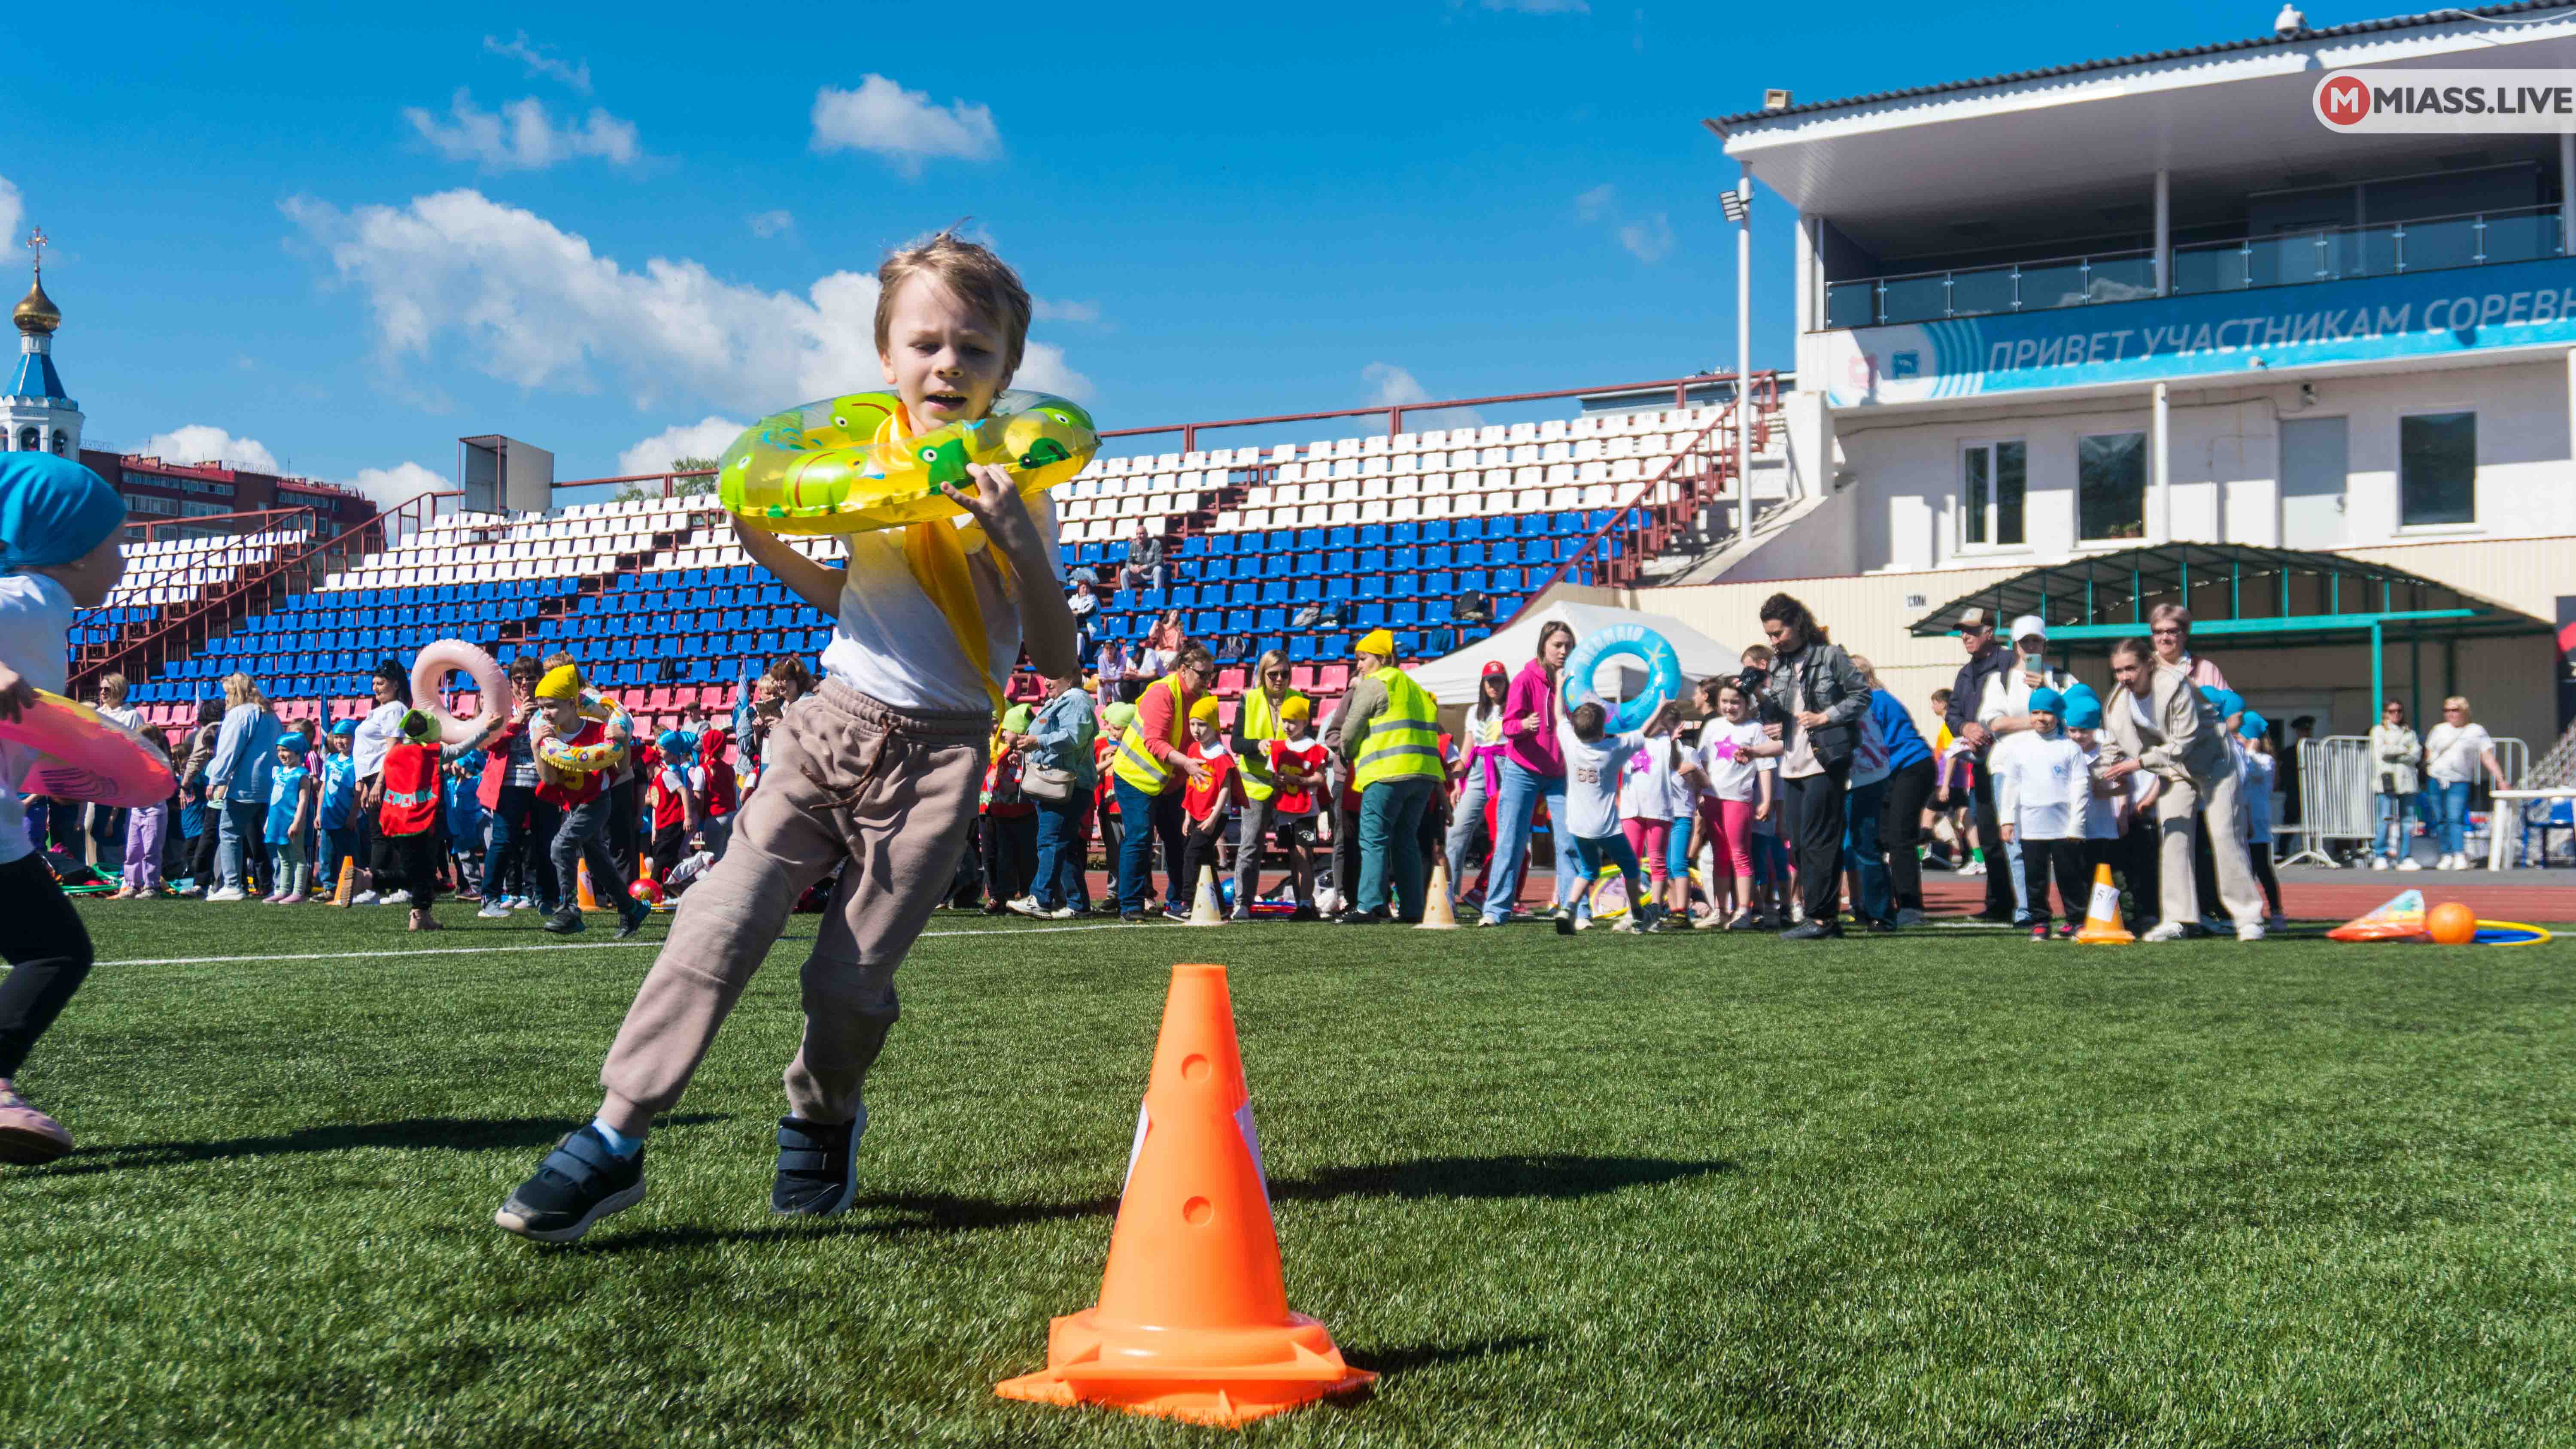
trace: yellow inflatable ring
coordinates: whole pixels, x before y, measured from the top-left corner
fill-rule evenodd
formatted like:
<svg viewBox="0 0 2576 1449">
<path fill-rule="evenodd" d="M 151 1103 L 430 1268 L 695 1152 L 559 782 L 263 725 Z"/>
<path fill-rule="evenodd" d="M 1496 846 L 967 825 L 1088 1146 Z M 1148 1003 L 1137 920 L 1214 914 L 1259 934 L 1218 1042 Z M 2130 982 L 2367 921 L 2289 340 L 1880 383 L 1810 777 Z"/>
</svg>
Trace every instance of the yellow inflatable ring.
<svg viewBox="0 0 2576 1449">
<path fill-rule="evenodd" d="M 626 757 L 626 745 L 614 739 L 576 747 L 551 734 L 537 742 L 536 751 L 540 757 L 560 772 L 573 775 L 584 775 L 618 767 Z M 601 722 L 631 738 L 632 724 L 627 714 L 615 698 L 585 689 L 578 709 L 583 718 Z"/>
<path fill-rule="evenodd" d="M 743 433 L 719 460 L 718 497 L 726 510 L 771 532 L 794 534 L 857 533 L 955 516 L 962 511 L 940 491 L 943 485 L 965 483 L 969 465 L 994 464 L 1008 469 L 1025 497 L 1041 493 L 1077 475 L 1100 447 L 1093 420 L 1081 406 L 1051 395 L 1017 390 L 1003 392 L 984 418 L 942 426 L 906 440 L 895 440 L 887 423 L 901 415 L 900 399 L 888 392 L 862 393 L 807 403 L 764 418 Z"/>
<path fill-rule="evenodd" d="M 18 788 L 61 801 L 79 801 L 131 809 L 164 803 L 177 785 L 170 763 L 142 740 L 141 736 L 78 701 L 37 689 L 35 706 L 22 710 L 16 721 L 0 721 L 0 739 L 37 752 Z"/>
<path fill-rule="evenodd" d="M 467 745 L 510 716 L 513 692 L 501 667 L 488 653 L 464 641 L 449 639 L 432 642 L 417 653 L 411 675 L 412 697 L 438 728 L 444 744 Z M 449 671 L 458 669 L 469 675 L 480 695 L 482 713 L 473 721 L 459 721 L 445 709 L 441 693 Z"/>
</svg>

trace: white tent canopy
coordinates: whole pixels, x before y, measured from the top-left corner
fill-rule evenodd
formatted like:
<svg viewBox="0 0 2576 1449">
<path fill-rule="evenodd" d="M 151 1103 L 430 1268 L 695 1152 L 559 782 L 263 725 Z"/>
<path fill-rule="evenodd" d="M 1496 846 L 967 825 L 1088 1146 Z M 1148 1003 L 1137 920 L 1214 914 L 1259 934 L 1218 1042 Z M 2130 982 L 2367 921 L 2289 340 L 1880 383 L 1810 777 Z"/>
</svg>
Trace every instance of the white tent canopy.
<svg viewBox="0 0 2576 1449">
<path fill-rule="evenodd" d="M 1738 671 L 1739 653 L 1673 617 L 1604 605 L 1559 601 L 1519 617 L 1507 628 L 1467 648 L 1421 665 L 1410 676 L 1445 706 L 1472 705 L 1486 661 L 1499 661 L 1514 675 L 1534 657 L 1541 628 L 1550 621 L 1561 620 L 1572 628 L 1577 645 L 1600 629 L 1623 624 L 1640 625 L 1661 635 L 1676 650 L 1686 682 Z M 1622 686 L 1613 689 L 1606 665 L 1597 686 L 1605 698 L 1624 698 L 1643 685 L 1643 671 L 1634 658 L 1621 658 Z"/>
</svg>

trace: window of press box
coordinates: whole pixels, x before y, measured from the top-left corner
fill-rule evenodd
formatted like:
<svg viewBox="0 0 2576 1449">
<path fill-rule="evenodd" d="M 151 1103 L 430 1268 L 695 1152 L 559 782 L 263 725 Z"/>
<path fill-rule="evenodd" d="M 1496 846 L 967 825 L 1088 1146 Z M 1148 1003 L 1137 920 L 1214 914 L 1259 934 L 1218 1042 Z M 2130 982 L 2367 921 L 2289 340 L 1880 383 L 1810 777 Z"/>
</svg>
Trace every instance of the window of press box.
<svg viewBox="0 0 2576 1449">
<path fill-rule="evenodd" d="M 2020 440 L 1970 444 L 1963 449 L 1961 508 L 1963 545 L 1969 547 L 2009 547 L 2025 543 L 2026 443 Z"/>
<path fill-rule="evenodd" d="M 2462 411 L 2406 416 L 2400 418 L 2400 526 L 2471 523 L 2475 521 L 2476 413 Z"/>
<path fill-rule="evenodd" d="M 2078 488 L 2079 538 L 2086 541 L 2143 539 L 2144 492 L 2146 481 L 2146 438 L 2142 432 L 2084 436 L 2078 439 Z"/>
</svg>

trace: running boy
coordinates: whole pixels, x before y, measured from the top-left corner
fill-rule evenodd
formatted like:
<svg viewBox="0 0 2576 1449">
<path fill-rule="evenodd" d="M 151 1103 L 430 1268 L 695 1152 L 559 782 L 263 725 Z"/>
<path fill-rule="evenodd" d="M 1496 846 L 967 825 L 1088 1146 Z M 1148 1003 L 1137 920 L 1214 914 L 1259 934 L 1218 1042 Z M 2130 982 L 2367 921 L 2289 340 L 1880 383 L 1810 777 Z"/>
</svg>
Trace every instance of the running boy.
<svg viewBox="0 0 2576 1449">
<path fill-rule="evenodd" d="M 803 973 L 804 1040 L 784 1079 L 791 1112 L 780 1125 L 772 1211 L 809 1216 L 842 1212 L 855 1196 L 854 1151 L 865 1127 L 864 1080 L 898 1014 L 891 978 L 954 875 L 972 817 L 1001 686 L 1023 648 L 1041 677 L 1068 677 L 1078 669 L 1051 504 L 1026 505 L 1004 469 L 977 466 L 967 489 L 942 489 L 966 516 L 850 536 L 847 572 L 825 567 L 747 521 L 735 524 L 742 547 L 810 606 L 836 621 L 821 688 L 783 710 L 763 749 L 761 787 L 742 803 L 729 851 L 688 895 L 601 1072 L 605 1096 L 596 1120 L 566 1137 L 494 1215 L 498 1227 L 547 1241 L 566 1241 L 643 1197 L 644 1141 L 654 1116 L 675 1103 L 805 888 L 836 867 L 841 873 Z M 1021 362 L 1031 303 L 1017 276 L 988 249 L 945 233 L 891 255 L 881 269 L 874 341 L 901 409 L 883 428 L 888 442 L 987 412 Z"/>
<path fill-rule="evenodd" d="M 612 773 L 628 752 L 620 748 L 602 769 L 565 770 L 538 753 L 539 799 L 561 811 L 561 822 L 550 850 L 559 896 L 559 909 L 540 926 L 550 934 L 578 934 L 585 930 L 578 895 L 579 869 L 587 863 L 594 900 L 618 910 L 621 921 L 617 939 L 631 938 L 650 915 L 649 907 L 629 897 L 627 882 L 607 842 L 613 804 L 608 794 Z M 575 750 L 618 742 L 609 723 L 582 715 L 582 682 L 577 666 L 568 663 L 557 665 L 542 677 L 536 692 L 556 738 Z"/>
<path fill-rule="evenodd" d="M 67 635 L 75 610 L 101 607 L 124 574 L 120 545 L 125 503 L 99 475 L 75 462 L 39 451 L 0 452 L 0 719 L 14 721 L 35 702 L 36 689 L 60 694 L 67 686 Z M 72 1137 L 61 1124 L 31 1104 L 13 1085 L 31 1050 L 79 987 L 92 966 L 93 951 L 87 931 L 28 835 L 18 790 L 0 787 L 0 955 L 12 968 L 0 980 L 0 1162 L 35 1164 L 50 1161 L 72 1150 Z M 25 777 L 34 753 L 25 746 L 0 741 L 0 776 L 13 783 Z"/>
</svg>

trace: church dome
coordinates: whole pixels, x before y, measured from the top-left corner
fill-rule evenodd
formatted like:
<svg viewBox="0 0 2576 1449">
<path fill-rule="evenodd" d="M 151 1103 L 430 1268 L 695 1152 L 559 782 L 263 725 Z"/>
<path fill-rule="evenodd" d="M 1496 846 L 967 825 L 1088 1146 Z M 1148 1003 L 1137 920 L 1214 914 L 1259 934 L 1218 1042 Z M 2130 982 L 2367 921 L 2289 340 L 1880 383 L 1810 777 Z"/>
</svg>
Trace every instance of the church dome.
<svg viewBox="0 0 2576 1449">
<path fill-rule="evenodd" d="M 24 298 L 17 303 L 12 313 L 13 322 L 23 334 L 52 334 L 59 326 L 62 318 L 59 310 L 43 289 L 39 277 Z"/>
</svg>

